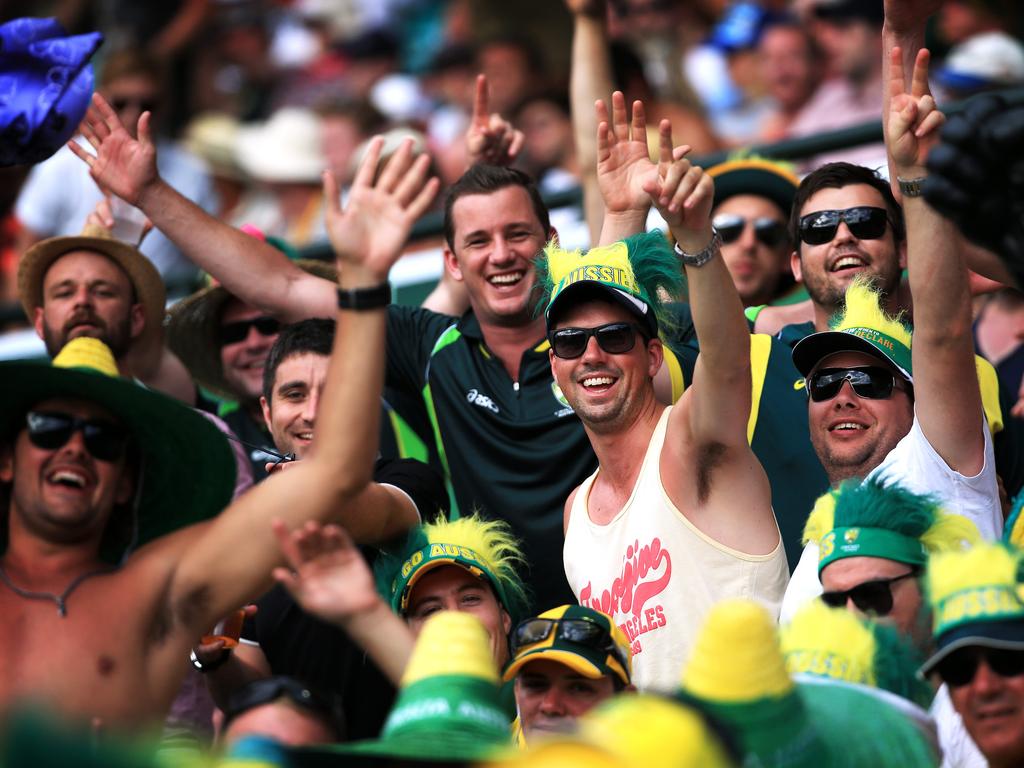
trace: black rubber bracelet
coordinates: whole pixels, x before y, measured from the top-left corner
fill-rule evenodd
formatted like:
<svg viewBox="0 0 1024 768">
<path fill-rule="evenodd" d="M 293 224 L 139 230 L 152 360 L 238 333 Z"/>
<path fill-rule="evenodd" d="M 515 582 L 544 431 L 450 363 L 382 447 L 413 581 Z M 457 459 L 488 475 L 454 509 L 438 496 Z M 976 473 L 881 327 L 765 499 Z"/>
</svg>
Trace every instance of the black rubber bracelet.
<svg viewBox="0 0 1024 768">
<path fill-rule="evenodd" d="M 348 289 L 338 288 L 338 305 L 340 309 L 357 311 L 377 309 L 385 307 L 391 302 L 391 291 L 390 284 L 386 281 L 378 285 L 367 288 Z"/>
</svg>

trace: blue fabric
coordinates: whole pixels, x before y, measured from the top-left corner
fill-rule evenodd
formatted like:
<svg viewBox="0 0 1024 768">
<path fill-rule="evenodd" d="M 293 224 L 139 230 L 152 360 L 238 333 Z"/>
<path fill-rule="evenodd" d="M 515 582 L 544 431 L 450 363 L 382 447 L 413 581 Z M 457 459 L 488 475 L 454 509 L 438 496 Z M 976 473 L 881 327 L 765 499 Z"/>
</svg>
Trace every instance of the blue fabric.
<svg viewBox="0 0 1024 768">
<path fill-rule="evenodd" d="M 99 32 L 69 37 L 54 18 L 21 18 L 0 25 L 0 166 L 34 163 L 46 159 L 71 138 L 88 108 L 94 84 L 93 72 L 89 60 L 104 39 Z"/>
</svg>

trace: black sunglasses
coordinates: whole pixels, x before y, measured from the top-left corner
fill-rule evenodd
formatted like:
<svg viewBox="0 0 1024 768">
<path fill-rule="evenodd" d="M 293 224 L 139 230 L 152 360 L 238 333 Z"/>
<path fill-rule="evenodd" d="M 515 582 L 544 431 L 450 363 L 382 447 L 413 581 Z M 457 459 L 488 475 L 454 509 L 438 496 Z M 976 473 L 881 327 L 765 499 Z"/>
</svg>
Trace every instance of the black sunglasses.
<svg viewBox="0 0 1024 768">
<path fill-rule="evenodd" d="M 225 324 L 219 328 L 218 336 L 221 346 L 237 343 L 242 341 L 248 336 L 250 327 L 254 327 L 263 336 L 271 336 L 276 334 L 280 331 L 281 325 L 280 321 L 275 318 L 267 316 L 260 316 L 253 319 Z"/>
<path fill-rule="evenodd" d="M 942 659 L 935 668 L 941 679 L 951 687 L 961 687 L 973 681 L 983 658 L 990 670 L 1001 677 L 1016 677 L 1024 674 L 1024 651 L 1018 650 L 972 646 L 959 649 Z"/>
<path fill-rule="evenodd" d="M 82 431 L 85 447 L 94 458 L 108 462 L 115 461 L 123 455 L 129 439 L 128 431 L 109 421 L 80 419 L 65 413 L 30 411 L 26 414 L 27 435 L 32 444 L 45 450 L 55 450 L 65 445 L 76 431 Z"/>
<path fill-rule="evenodd" d="M 816 371 L 809 377 L 807 389 L 812 402 L 820 402 L 830 400 L 838 394 L 844 382 L 849 381 L 855 393 L 860 397 L 872 399 L 885 399 L 890 397 L 894 388 L 904 388 L 910 386 L 888 369 L 874 366 L 855 368 L 827 368 Z"/>
<path fill-rule="evenodd" d="M 327 695 L 294 678 L 286 676 L 274 676 L 254 681 L 242 687 L 232 694 L 225 709 L 225 727 L 236 717 L 254 708 L 285 698 L 302 708 L 320 715 L 332 725 L 339 740 L 345 738 L 346 724 L 344 710 L 338 697 Z"/>
<path fill-rule="evenodd" d="M 854 604 L 861 612 L 880 617 L 886 616 L 892 611 L 894 603 L 892 588 L 893 584 L 916 575 L 918 569 L 913 569 L 907 573 L 893 578 L 872 580 L 855 586 L 848 590 L 824 592 L 821 596 L 822 601 L 827 605 L 834 608 L 841 608 L 846 606 L 848 600 L 852 600 Z"/>
<path fill-rule="evenodd" d="M 623 322 L 614 322 L 591 328 L 563 328 L 550 332 L 549 339 L 552 350 L 557 357 L 565 359 L 574 359 L 583 355 L 592 336 L 596 339 L 601 349 L 610 354 L 622 354 L 634 349 L 637 331 L 644 335 L 635 324 Z"/>
<path fill-rule="evenodd" d="M 871 240 L 880 238 L 885 234 L 888 218 L 887 211 L 883 208 L 868 206 L 859 206 L 841 210 L 825 210 L 813 212 L 800 218 L 798 228 L 799 239 L 810 245 L 818 245 L 830 242 L 835 236 L 840 222 L 845 222 L 853 236 L 860 240 Z"/>
<path fill-rule="evenodd" d="M 145 99 L 125 97 L 115 97 L 108 100 L 110 105 L 115 112 L 121 112 L 130 107 L 136 107 L 140 113 L 145 111 L 154 112 L 156 108 L 156 101 L 153 99 Z"/>
<path fill-rule="evenodd" d="M 566 619 L 533 618 L 522 621 L 514 630 L 512 638 L 512 655 L 517 655 L 520 649 L 545 641 L 555 632 L 556 639 L 591 648 L 600 652 L 612 654 L 622 665 L 624 669 L 629 669 L 623 651 L 618 645 L 607 628 L 587 619 Z"/>
<path fill-rule="evenodd" d="M 723 243 L 728 244 L 732 243 L 739 239 L 748 223 L 752 223 L 756 239 L 767 247 L 774 247 L 783 242 L 786 236 L 785 224 L 769 217 L 760 217 L 752 220 L 735 214 L 721 214 L 713 218 L 713 225 L 719 233 Z"/>
</svg>

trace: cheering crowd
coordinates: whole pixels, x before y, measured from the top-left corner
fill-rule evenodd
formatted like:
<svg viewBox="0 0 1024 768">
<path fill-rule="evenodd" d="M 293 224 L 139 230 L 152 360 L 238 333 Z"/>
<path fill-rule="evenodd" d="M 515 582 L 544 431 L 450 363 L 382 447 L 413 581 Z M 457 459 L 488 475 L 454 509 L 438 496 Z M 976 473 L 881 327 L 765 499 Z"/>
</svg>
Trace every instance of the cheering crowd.
<svg viewBox="0 0 1024 768">
<path fill-rule="evenodd" d="M 141 51 L 109 56 L 96 93 L 78 88 L 79 133 L 48 160 L 32 154 L 53 138 L 54 119 L 6 138 L 33 167 L 19 196 L 14 292 L 49 359 L 1 362 L 0 499 L 7 511 L 0 575 L 0 694 L 4 765 L 254 765 L 977 766 L 1024 766 L 1024 454 L 1014 348 L 1005 349 L 1020 295 L 999 236 L 972 237 L 937 210 L 975 183 L 967 163 L 942 163 L 945 117 L 931 91 L 925 20 L 961 0 L 837 0 L 802 9 L 736 4 L 713 32 L 737 87 L 750 75 L 746 54 L 786 33 L 808 40 L 800 11 L 837 30 L 837 76 L 792 103 L 742 100 L 708 113 L 649 91 L 615 90 L 613 33 L 628 15 L 615 3 L 568 0 L 573 29 L 564 154 L 546 166 L 528 128 L 542 98 L 512 100 L 491 72 L 462 83 L 473 94 L 459 150 L 440 151 L 424 135 L 392 130 L 349 98 L 340 112 L 279 109 L 254 138 L 236 125 L 219 149 L 239 151 L 210 178 L 189 171 L 196 159 L 159 135 L 154 104 L 160 72 Z M 801 168 L 740 154 L 702 168 L 694 150 L 781 136 L 812 119 L 807 103 L 824 113 L 882 117 L 884 144 Z M 443 216 L 443 277 L 419 307 L 394 303 L 389 274 L 409 254 L 416 223 L 435 209 Z M 344 48 L 351 71 L 334 70 L 327 53 L 285 82 L 298 98 L 319 99 L 335 77 L 354 77 L 367 60 Z M 579 181 L 584 201 L 576 224 L 544 202 L 562 175 Z M 342 162 L 326 153 L 332 116 L 358 125 Z M 0 26 L 6 46 L 54 32 L 40 19 Z M 307 258 L 295 246 L 323 235 L 334 260 Z M 240 171 L 268 183 L 258 201 L 242 192 Z M 321 8 L 320 33 L 344 21 Z M 99 39 L 83 48 L 77 80 Z M 257 227 L 233 218 L 265 213 Z"/>
</svg>

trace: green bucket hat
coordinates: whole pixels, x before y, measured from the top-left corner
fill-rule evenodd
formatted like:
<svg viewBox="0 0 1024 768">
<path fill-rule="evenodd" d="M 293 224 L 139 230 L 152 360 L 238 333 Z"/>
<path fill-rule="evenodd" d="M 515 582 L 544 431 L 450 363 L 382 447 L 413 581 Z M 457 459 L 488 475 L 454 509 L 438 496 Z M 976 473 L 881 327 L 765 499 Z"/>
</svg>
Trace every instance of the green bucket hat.
<svg viewBox="0 0 1024 768">
<path fill-rule="evenodd" d="M 729 160 L 709 168 L 705 171 L 714 181 L 714 197 L 713 206 L 716 207 L 727 199 L 737 195 L 755 195 L 769 199 L 779 207 L 784 216 L 788 219 L 800 181 L 789 165 L 754 156 Z"/>
<path fill-rule="evenodd" d="M 844 311 L 830 323 L 831 330 L 812 334 L 799 341 L 794 347 L 792 354 L 795 367 L 806 379 L 824 358 L 839 352 L 851 351 L 864 353 L 888 362 L 909 382 L 913 384 L 911 347 L 912 341 L 911 331 L 897 319 L 887 316 L 881 308 L 879 294 L 865 281 L 857 279 L 847 289 Z"/>
<path fill-rule="evenodd" d="M 935 766 L 937 755 L 912 720 L 876 696 L 858 688 L 829 681 L 795 682 L 786 670 L 773 619 L 763 607 L 749 600 L 726 600 L 713 607 L 699 633 L 690 659 L 684 668 L 680 696 L 684 701 L 695 701 L 735 733 L 746 755 L 745 765 L 799 768 L 873 766 Z M 853 737 L 862 732 L 866 722 L 871 724 L 872 738 Z"/>
<path fill-rule="evenodd" d="M 111 543 L 100 555 L 109 562 L 118 563 L 129 549 L 137 548 L 163 535 L 214 516 L 230 503 L 234 488 L 236 467 L 234 456 L 223 434 L 204 417 L 173 399 L 120 377 L 110 348 L 97 339 L 81 337 L 71 340 L 51 363 L 13 362 L 0 363 L 0 375 L 6 383 L 0 420 L 3 435 L 11 435 L 22 427 L 25 412 L 45 399 L 64 397 L 95 402 L 121 421 L 133 437 L 128 449 L 130 458 L 137 460 L 141 470 L 141 485 L 130 540 Z"/>
<path fill-rule="evenodd" d="M 578 605 L 563 605 L 522 621 L 512 633 L 512 648 L 514 656 L 502 675 L 505 682 L 511 681 L 525 665 L 533 661 L 545 659 L 557 662 L 590 679 L 597 679 L 608 675 L 627 687 L 631 682 L 631 646 L 627 637 L 608 615 L 592 608 Z"/>
<path fill-rule="evenodd" d="M 347 744 L 295 750 L 297 764 L 305 766 L 338 765 L 342 756 L 349 756 L 345 764 L 374 763 L 397 760 L 420 762 L 476 762 L 511 747 L 511 723 L 501 703 L 499 681 L 487 632 L 478 619 L 468 613 L 445 611 L 432 615 L 424 625 L 402 678 L 400 691 L 378 739 Z"/>
<path fill-rule="evenodd" d="M 922 676 L 931 673 L 942 660 L 961 647 L 980 646 L 1024 652 L 1024 580 L 1022 576 L 1024 556 L 1021 551 L 1000 543 L 982 543 L 964 551 L 940 553 L 931 559 L 925 581 L 926 592 L 932 608 L 933 629 L 936 651 L 921 668 Z"/>
<path fill-rule="evenodd" d="M 649 336 L 657 337 L 659 325 L 665 326 L 669 319 L 664 312 L 659 294 L 662 290 L 671 297 L 678 297 L 684 283 L 682 270 L 677 257 L 662 232 L 653 232 L 633 236 L 610 245 L 593 248 L 586 252 L 564 250 L 551 243 L 537 261 L 538 281 L 543 290 L 542 305 L 549 332 L 554 318 L 562 308 L 595 292 L 627 309 L 642 322 Z"/>
</svg>

